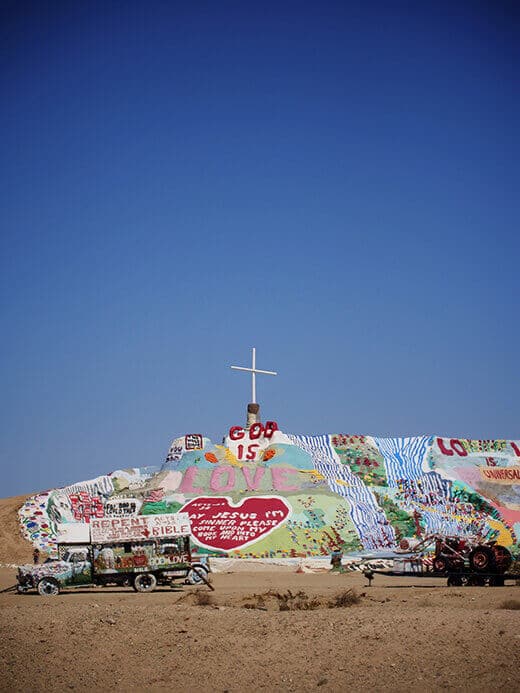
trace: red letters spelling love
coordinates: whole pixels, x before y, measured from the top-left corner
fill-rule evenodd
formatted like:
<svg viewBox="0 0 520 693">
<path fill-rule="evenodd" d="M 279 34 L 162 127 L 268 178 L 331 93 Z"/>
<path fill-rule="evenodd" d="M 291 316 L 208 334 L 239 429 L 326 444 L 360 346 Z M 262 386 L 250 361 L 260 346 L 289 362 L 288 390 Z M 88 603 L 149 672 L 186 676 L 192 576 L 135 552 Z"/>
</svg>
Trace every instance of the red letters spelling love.
<svg viewBox="0 0 520 693">
<path fill-rule="evenodd" d="M 279 527 L 288 517 L 291 509 L 287 502 L 281 497 L 273 497 L 258 496 L 245 499 L 240 503 L 235 505 L 228 497 L 198 497 L 186 503 L 180 512 L 189 512 L 192 533 L 196 541 L 205 547 L 227 551 L 238 549 L 257 541 Z"/>
</svg>

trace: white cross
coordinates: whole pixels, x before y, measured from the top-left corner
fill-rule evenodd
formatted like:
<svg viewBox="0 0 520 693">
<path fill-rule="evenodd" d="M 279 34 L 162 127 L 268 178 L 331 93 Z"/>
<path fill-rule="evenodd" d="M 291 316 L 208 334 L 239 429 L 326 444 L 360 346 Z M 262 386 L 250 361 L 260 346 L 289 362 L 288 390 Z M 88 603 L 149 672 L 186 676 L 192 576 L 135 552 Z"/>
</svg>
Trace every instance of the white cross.
<svg viewBox="0 0 520 693">
<path fill-rule="evenodd" d="M 256 369 L 256 348 L 252 347 L 252 367 L 250 368 L 234 366 L 231 366 L 232 369 L 244 371 L 251 372 L 252 376 L 252 403 L 256 403 L 256 374 L 264 374 L 277 376 L 277 372 Z"/>
</svg>

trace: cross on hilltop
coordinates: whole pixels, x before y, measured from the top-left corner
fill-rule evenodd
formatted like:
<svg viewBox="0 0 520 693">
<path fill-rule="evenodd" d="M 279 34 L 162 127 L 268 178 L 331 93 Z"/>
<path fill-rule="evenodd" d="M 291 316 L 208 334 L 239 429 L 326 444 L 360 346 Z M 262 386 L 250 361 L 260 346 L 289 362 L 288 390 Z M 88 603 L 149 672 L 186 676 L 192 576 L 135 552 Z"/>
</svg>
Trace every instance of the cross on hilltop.
<svg viewBox="0 0 520 693">
<path fill-rule="evenodd" d="M 256 367 L 256 348 L 252 347 L 252 364 L 250 368 L 247 367 L 231 366 L 232 369 L 243 371 L 251 373 L 252 397 L 251 402 L 248 406 L 247 411 L 248 412 L 247 419 L 247 428 L 249 428 L 251 424 L 259 420 L 259 406 L 256 401 L 256 375 L 259 374 L 271 375 L 276 376 L 277 372 L 258 369 Z"/>
</svg>

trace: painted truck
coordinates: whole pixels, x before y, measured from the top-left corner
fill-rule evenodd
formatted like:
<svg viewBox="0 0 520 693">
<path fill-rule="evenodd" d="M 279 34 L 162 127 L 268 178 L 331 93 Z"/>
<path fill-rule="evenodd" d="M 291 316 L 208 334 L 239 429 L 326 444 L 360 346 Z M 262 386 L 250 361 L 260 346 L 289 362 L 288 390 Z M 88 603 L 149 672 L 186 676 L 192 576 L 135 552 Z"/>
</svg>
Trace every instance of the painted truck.
<svg viewBox="0 0 520 693">
<path fill-rule="evenodd" d="M 205 581 L 209 568 L 207 564 L 192 561 L 190 538 L 190 521 L 187 513 L 144 516 L 123 518 L 92 519 L 90 523 L 74 523 L 58 526 L 58 558 L 39 565 L 25 565 L 18 568 L 18 593 L 24 593 L 35 588 L 40 595 L 57 595 L 61 589 L 100 585 L 132 586 L 137 592 L 151 592 L 159 585 L 173 586 L 175 581 L 180 580 L 193 584 Z"/>
</svg>

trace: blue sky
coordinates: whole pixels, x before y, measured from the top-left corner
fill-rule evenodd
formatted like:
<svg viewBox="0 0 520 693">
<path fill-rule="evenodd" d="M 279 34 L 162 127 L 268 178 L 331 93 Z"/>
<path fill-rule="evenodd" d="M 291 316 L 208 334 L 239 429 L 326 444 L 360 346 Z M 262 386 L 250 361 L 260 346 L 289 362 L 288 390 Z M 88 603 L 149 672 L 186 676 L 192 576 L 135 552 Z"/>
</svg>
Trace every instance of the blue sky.
<svg viewBox="0 0 520 693">
<path fill-rule="evenodd" d="M 520 339 L 519 170 L 519 11 L 515 2 L 176 3 L 178 2 L 3 2 L 0 10 L 1 282 L 1 496 L 51 488 L 123 467 L 161 464 L 172 437 L 197 431 L 219 442 L 230 426 L 243 423 L 250 390 L 249 377 L 228 369 L 231 364 L 248 365 L 252 345 L 257 347 L 257 367 L 279 371 L 278 378 L 258 378 L 258 394 L 263 416 L 292 433 L 348 432 L 381 435 L 435 434 L 479 438 L 520 438 L 518 358 Z"/>
</svg>

